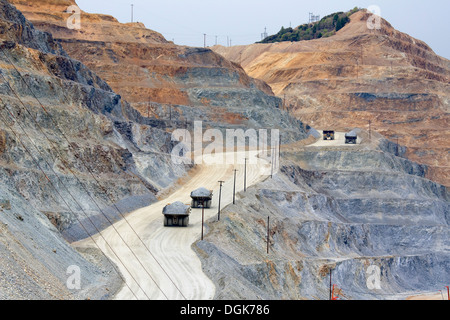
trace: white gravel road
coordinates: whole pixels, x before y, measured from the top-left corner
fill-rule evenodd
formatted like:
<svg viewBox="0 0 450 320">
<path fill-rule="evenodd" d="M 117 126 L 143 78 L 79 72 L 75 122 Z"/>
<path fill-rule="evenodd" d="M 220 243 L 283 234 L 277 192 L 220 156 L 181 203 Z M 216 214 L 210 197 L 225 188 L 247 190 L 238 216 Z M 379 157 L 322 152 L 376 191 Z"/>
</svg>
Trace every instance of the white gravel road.
<svg viewBox="0 0 450 320">
<path fill-rule="evenodd" d="M 210 190 L 214 190 L 214 195 L 212 208 L 205 211 L 205 220 L 217 216 L 218 210 L 219 180 L 225 181 L 222 188 L 221 209 L 232 202 L 234 174 L 233 169 L 237 168 L 236 193 L 244 190 L 244 165 L 242 160 L 246 157 L 250 158 L 247 165 L 247 188 L 261 181 L 271 173 L 271 163 L 257 157 L 258 151 L 243 152 L 238 150 L 235 154 L 239 164 L 202 165 L 186 183 L 171 194 L 167 198 L 148 207 L 142 208 L 128 215 L 125 219 L 120 221 L 93 237 L 95 244 L 91 238 L 72 244 L 76 247 L 99 247 L 112 260 L 116 263 L 127 282 L 115 298 L 121 300 L 144 299 L 161 300 L 165 299 L 174 300 L 186 299 L 191 300 L 204 300 L 213 299 L 215 292 L 215 287 L 211 280 L 202 272 L 200 260 L 190 246 L 201 237 L 202 225 L 202 209 L 193 209 L 190 218 L 190 223 L 187 228 L 175 227 L 164 227 L 162 210 L 165 205 L 178 201 L 190 203 L 190 192 L 200 187 L 204 187 Z"/>
<path fill-rule="evenodd" d="M 323 137 L 323 131 L 319 131 L 321 138 L 321 139 L 314 143 L 309 145 L 311 147 L 329 147 L 346 146 L 351 147 L 356 145 L 353 144 L 346 144 L 345 141 L 345 132 L 335 132 L 335 140 L 323 140 L 322 135 Z M 357 145 L 361 143 L 361 139 L 359 136 L 357 140 Z"/>
</svg>

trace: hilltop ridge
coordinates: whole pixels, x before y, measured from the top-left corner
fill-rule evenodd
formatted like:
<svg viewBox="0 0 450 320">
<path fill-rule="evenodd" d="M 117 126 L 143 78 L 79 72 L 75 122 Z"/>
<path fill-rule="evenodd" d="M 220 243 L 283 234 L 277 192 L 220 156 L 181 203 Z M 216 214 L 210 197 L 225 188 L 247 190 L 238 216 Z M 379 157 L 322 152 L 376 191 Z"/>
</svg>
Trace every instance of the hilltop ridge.
<svg viewBox="0 0 450 320">
<path fill-rule="evenodd" d="M 351 16 L 351 22 L 331 37 L 296 43 L 262 44 L 226 49 L 235 54 L 245 53 L 242 66 L 207 48 L 179 47 L 140 23 L 122 24 L 110 16 L 82 12 L 81 30 L 67 28 L 67 6 L 76 4 L 74 0 L 0 1 L 0 245 L 0 299 L 190 299 L 328 299 L 331 273 L 341 299 L 400 299 L 421 294 L 434 295 L 450 282 L 450 217 L 448 188 L 428 178 L 445 179 L 445 175 L 435 176 L 448 149 L 448 61 L 435 55 L 426 44 L 394 29 L 384 20 L 380 30 L 367 32 L 369 14 L 361 11 Z M 177 145 L 170 133 L 177 129 L 191 129 L 194 121 L 207 129 L 280 129 L 283 144 L 272 148 L 270 161 L 265 149 L 226 152 L 238 161 L 214 165 L 206 161 L 199 165 L 174 163 L 172 153 Z M 212 210 L 193 209 L 188 228 L 165 228 L 162 213 L 168 202 L 191 202 L 190 193 L 200 187 L 213 191 Z M 367 266 L 379 266 L 381 289 L 374 292 L 367 284 Z M 325 128 L 339 130 L 334 141 L 323 141 L 319 130 Z M 436 161 L 432 167 L 409 160 L 415 155 Z M 79 289 L 71 283 L 74 267 L 79 269 L 82 280 Z M 357 144 L 345 144 L 345 133 L 350 129 L 357 134 Z M 259 80 L 247 75 L 247 68 L 260 75 Z M 408 147 L 397 145 L 394 136 L 404 134 L 399 140 Z M 372 121 L 371 131 L 363 129 L 368 120 Z M 221 153 L 220 147 L 214 150 L 214 158 Z"/>
<path fill-rule="evenodd" d="M 359 11 L 359 9 L 357 7 L 347 12 L 338 12 L 325 16 L 319 21 L 303 24 L 295 28 L 284 28 L 283 26 L 277 34 L 269 36 L 257 43 L 266 43 L 287 42 L 285 41 L 295 42 L 315 39 L 326 38 L 332 36 L 350 22 L 349 16 Z"/>
<path fill-rule="evenodd" d="M 450 61 L 435 54 L 427 44 L 395 29 L 390 23 L 381 18 L 379 29 L 368 29 L 368 20 L 373 18 L 372 13 L 362 10 L 350 15 L 350 22 L 331 37 L 299 42 L 285 42 L 232 47 L 228 48 L 219 46 L 212 49 L 232 61 L 241 61 L 243 67 L 250 76 L 263 80 L 270 85 L 275 94 L 284 100 L 283 106 L 291 114 L 310 126 L 320 129 L 332 128 L 338 130 L 350 130 L 355 127 L 368 128 L 371 120 L 371 128 L 396 142 L 398 137 L 399 144 L 407 147 L 407 155 L 409 159 L 428 165 L 427 177 L 449 186 L 450 182 L 449 152 L 448 143 L 450 133 L 448 128 Z"/>
<path fill-rule="evenodd" d="M 71 14 L 66 12 L 68 6 L 77 2 L 66 0 L 56 1 L 42 0 L 30 2 L 19 0 L 10 0 L 32 22 L 35 27 L 51 34 L 70 56 L 82 62 L 89 68 L 94 71 L 116 92 L 144 117 L 161 122 L 164 127 L 174 125 L 192 126 L 193 121 L 203 119 L 207 125 L 222 128 L 237 126 L 244 126 L 252 128 L 278 128 L 285 131 L 284 138 L 291 141 L 304 137 L 304 130 L 300 121 L 290 116 L 284 111 L 280 110 L 281 100 L 273 95 L 272 89 L 262 81 L 248 76 L 241 66 L 226 59 L 208 48 L 194 48 L 176 45 L 168 41 L 160 34 L 140 24 L 120 23 L 114 18 L 99 14 L 81 13 L 80 23 L 81 29 L 70 30 L 65 23 Z M 55 14 L 48 15 L 49 10 L 56 10 Z"/>
</svg>

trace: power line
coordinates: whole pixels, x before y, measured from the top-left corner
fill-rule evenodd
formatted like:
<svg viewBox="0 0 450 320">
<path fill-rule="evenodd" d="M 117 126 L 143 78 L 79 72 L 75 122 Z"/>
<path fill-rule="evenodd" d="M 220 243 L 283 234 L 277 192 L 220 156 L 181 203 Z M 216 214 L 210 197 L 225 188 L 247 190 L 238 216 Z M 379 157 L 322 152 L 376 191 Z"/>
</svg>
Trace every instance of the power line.
<svg viewBox="0 0 450 320">
<path fill-rule="evenodd" d="M 1 120 L 13 133 L 19 142 L 32 159 L 36 166 L 42 173 L 55 191 L 61 198 L 64 203 L 74 216 L 88 236 L 94 243 L 107 259 L 109 261 L 110 261 L 104 252 L 100 248 L 97 243 L 89 233 L 83 224 L 75 213 L 68 204 L 65 199 L 54 185 L 53 183 L 29 150 L 21 140 L 15 130 L 9 125 L 4 117 L 0 115 Z M 95 225 L 92 221 L 84 211 L 80 204 L 74 199 L 72 195 L 64 184 L 59 178 L 53 169 L 51 169 L 56 177 L 60 180 L 61 184 L 65 187 L 67 191 L 78 205 L 83 213 L 84 213 L 94 227 L 98 232 L 108 246 L 109 246 L 108 242 L 105 240 Z M 114 264 L 110 262 L 112 266 L 117 273 L 121 277 L 132 293 L 136 299 L 138 299 L 135 293 L 131 289 L 121 274 L 116 268 Z M 22 130 L 36 149 L 42 155 L 37 147 L 33 141 L 26 132 L 20 124 L 19 125 Z M 12 118 L 14 118 L 15 122 L 19 123 L 13 114 L 8 110 L 8 112 Z M 114 250 L 110 247 L 112 251 L 121 262 L 122 262 L 120 258 L 116 255 Z M 46 160 L 44 160 L 50 168 L 52 168 Z M 0 102 L 6 105 L 0 97 Z M 130 273 L 130 274 L 139 286 L 139 284 Z M 39 186 L 44 194 L 45 193 L 40 185 Z M 140 289 L 146 294 L 144 290 Z"/>
<path fill-rule="evenodd" d="M 62 181 L 56 173 L 53 168 L 43 156 L 41 152 L 37 146 L 34 142 L 26 132 L 20 123 L 17 119 L 9 110 L 10 109 L 5 106 L 8 110 L 7 110 L 11 117 L 14 118 L 15 122 L 18 123 L 21 129 L 28 138 L 38 152 L 42 157 L 48 166 L 55 176 L 64 187 L 74 201 L 80 208 L 80 210 L 84 213 L 86 217 L 91 223 L 99 234 L 103 239 L 107 245 L 109 245 L 107 241 L 103 237 L 98 229 L 75 198 L 70 192 L 66 185 Z M 0 74 L 10 90 L 23 106 L 32 119 L 40 128 L 41 132 L 43 132 L 41 127 L 33 117 L 23 102 L 12 87 L 5 77 L 1 71 Z M 75 216 L 82 227 L 84 228 L 84 226 L 70 207 L 62 196 L 64 202 L 68 208 Z M 75 174 L 70 170 L 65 163 L 64 159 L 61 159 L 63 164 L 69 169 L 81 185 L 81 182 Z M 47 180 L 51 183 L 51 181 L 42 169 L 38 163 L 39 169 L 43 172 Z M 52 141 L 44 134 L 47 140 L 52 144 Z M 22 142 L 22 146 L 27 150 L 26 146 Z M 4 103 L 2 99 L 0 97 L 0 102 Z M 116 252 L 110 247 L 114 254 Z M 89 236 L 89 234 L 86 229 L 87 236 Z M 53 158 L 53 161 L 56 161 L 56 158 Z M 121 262 L 122 262 L 120 258 L 116 255 Z M 12 128 L 10 129 L 15 133 Z M 129 270 L 124 266 L 127 271 Z M 89 192 L 87 196 L 90 196 Z"/>
<path fill-rule="evenodd" d="M 166 275 L 183 297 L 185 300 L 186 298 L 170 277 L 156 258 L 151 252 L 147 246 L 129 223 L 122 213 L 115 204 L 114 199 L 111 198 L 104 187 L 98 181 L 84 161 L 82 157 L 78 156 L 74 156 L 76 157 L 81 160 L 81 161 L 105 195 L 112 201 L 113 205 L 122 217 L 127 223 L 150 254 L 161 268 Z M 113 224 L 104 213 L 85 187 L 81 182 L 73 171 L 66 165 L 67 168 L 74 176 L 83 187 L 83 188 L 102 214 L 110 224 L 125 244 L 133 254 L 146 272 L 163 294 L 168 300 L 168 298 L 158 285 L 137 256 L 131 248 L 125 241 Z M 37 97 L 29 85 L 25 80 L 19 71 L 6 54 L 3 48 L 4 47 L 0 47 L 4 55 L 19 75 L 22 81 L 23 81 L 39 104 L 45 112 L 49 117 L 55 126 L 60 132 L 62 136 L 67 142 L 70 146 L 70 142 L 49 113 Z M 31 114 L 21 100 L 8 83 L 8 85 L 15 95 L 22 103 L 25 108 L 29 114 L 32 118 L 34 120 Z M 53 145 L 52 141 L 49 139 L 42 129 L 36 120 L 35 122 L 39 127 L 41 131 L 49 142 Z M 57 153 L 60 154 L 62 162 L 65 164 L 65 162 L 59 151 L 54 147 Z M 68 104 L 67 96 L 63 93 L 65 99 Z M 6 82 L 7 82 L 2 73 L 1 73 Z"/>
<path fill-rule="evenodd" d="M 17 94 L 13 89 L 2 73 L 0 73 L 10 89 L 21 103 L 24 107 L 27 112 L 48 141 L 52 147 L 60 156 L 61 160 L 64 165 L 72 174 L 80 184 L 86 192 L 89 197 L 99 210 L 106 219 L 117 233 L 121 239 L 128 248 L 132 253 L 156 285 L 167 299 L 167 297 L 150 274 L 148 272 L 142 263 L 131 248 L 124 239 L 109 219 L 103 212 L 100 207 L 90 194 L 84 185 L 80 180 L 76 174 L 69 167 L 59 150 L 55 147 L 53 143 L 44 132 L 42 128 L 33 117 L 23 102 Z M 75 199 L 66 186 L 65 185 L 66 191 L 70 194 L 72 198 L 83 211 L 86 214 L 79 203 Z M 86 215 L 95 228 L 99 233 L 101 235 L 100 231 L 98 229 L 89 217 Z M 124 266 L 127 271 L 131 274 L 119 257 L 119 259 Z M 141 289 L 144 293 L 149 300 L 149 297 L 141 287 Z M 45 160 L 48 166 L 51 168 L 50 164 Z M 36 145 L 35 144 L 35 148 L 40 152 Z M 53 161 L 56 161 L 56 158 L 53 158 Z M 54 171 L 53 171 L 57 178 L 58 177 Z M 107 244 L 106 239 L 103 238 Z M 63 182 L 58 178 L 61 183 Z M 43 109 L 47 112 L 45 108 Z M 111 250 L 113 249 L 109 246 Z M 134 278 L 133 279 L 137 282 Z"/>
<path fill-rule="evenodd" d="M 123 214 L 115 204 L 116 201 L 110 197 L 106 189 L 102 186 L 93 173 L 89 167 L 84 161 L 82 157 L 77 157 L 75 154 L 75 157 L 79 158 L 82 162 L 85 167 L 106 196 L 110 199 L 114 207 L 131 229 L 163 271 L 175 287 L 183 297 L 185 300 L 186 298 L 178 287 L 167 273 L 160 263 L 152 253 L 148 247 L 142 239 L 131 225 Z M 42 104 L 33 91 L 29 85 L 25 80 L 21 74 L 12 62 L 6 55 L 2 47 L 0 47 L 2 49 L 3 53 L 8 60 L 19 75 L 19 76 L 28 88 L 34 97 L 38 102 L 42 108 L 50 118 L 55 126 L 60 132 L 63 137 L 70 146 L 70 142 L 58 125 L 51 116 L 46 109 Z M 66 166 L 77 179 L 93 202 L 94 202 L 99 210 L 108 221 L 113 228 L 116 232 L 133 254 L 153 281 L 159 287 L 156 282 L 143 265 L 134 252 L 127 244 L 123 238 L 113 224 L 103 212 L 99 206 L 95 201 L 90 195 L 88 191 L 77 177 L 73 171 L 66 165 Z M 46 136 L 41 127 L 41 131 L 50 143 L 53 142 Z M 63 95 L 67 103 L 69 103 L 67 97 L 63 90 Z M 58 154 L 62 156 L 60 152 L 55 148 Z M 167 297 L 161 289 L 161 291 L 166 298 Z M 29 114 L 32 117 L 28 110 L 26 109 Z M 8 84 L 11 89 L 12 90 L 11 86 Z"/>
<path fill-rule="evenodd" d="M 88 196 L 97 207 L 109 223 L 112 224 L 108 218 L 103 212 L 87 190 L 76 174 L 69 167 L 66 163 L 67 163 L 58 150 L 54 147 L 53 142 L 49 139 L 35 119 L 34 119 L 29 111 L 23 102 L 11 86 L 4 76 L 1 71 L 0 74 L 10 89 L 23 106 L 32 119 L 48 141 L 54 150 L 61 156 L 61 160 L 63 164 L 72 174 L 78 182 L 83 188 L 86 192 Z M 102 235 L 100 231 L 96 226 L 91 219 L 87 214 L 82 207 L 61 180 L 52 167 L 45 158 L 39 150 L 39 149 L 20 124 L 19 125 L 24 133 L 32 143 L 36 149 L 42 157 L 55 176 L 59 181 L 65 188 L 68 193 L 94 227 L 101 237 L 123 265 L 125 269 L 129 272 L 135 282 L 138 283 L 126 266 Z M 130 251 L 134 254 L 133 250 L 131 249 L 122 237 L 113 226 L 119 236 Z M 16 121 L 16 123 L 20 123 L 19 122 L 10 111 L 9 113 Z M 144 293 L 149 300 L 148 296 L 139 284 L 138 285 Z M 70 206 L 64 201 L 64 202 L 70 210 Z M 56 157 L 53 157 L 52 160 L 56 162 Z M 77 218 L 76 214 L 71 210 L 71 211 L 75 216 Z M 82 227 L 83 227 L 82 223 L 77 219 Z M 150 276 L 157 286 L 158 286 L 153 278 Z M 48 176 L 46 176 L 47 180 L 49 180 Z M 135 258 L 139 260 L 135 254 Z"/>
</svg>

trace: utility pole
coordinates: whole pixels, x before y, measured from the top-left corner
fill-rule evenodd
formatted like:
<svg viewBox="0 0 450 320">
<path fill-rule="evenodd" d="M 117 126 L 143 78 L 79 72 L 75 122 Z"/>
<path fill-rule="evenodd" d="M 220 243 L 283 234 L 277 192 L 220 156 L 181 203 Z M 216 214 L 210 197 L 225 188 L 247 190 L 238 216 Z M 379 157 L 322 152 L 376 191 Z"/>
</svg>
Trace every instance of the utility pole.
<svg viewBox="0 0 450 320">
<path fill-rule="evenodd" d="M 206 34 L 204 34 L 204 48 L 206 48 Z"/>
<path fill-rule="evenodd" d="M 273 174 L 275 173 L 277 165 L 277 149 L 274 145 L 273 150 Z"/>
<path fill-rule="evenodd" d="M 131 4 L 131 21 L 133 24 L 134 20 L 134 4 Z"/>
<path fill-rule="evenodd" d="M 186 144 L 187 137 L 187 133 L 188 121 L 189 120 L 185 119 L 185 133 L 183 142 Z"/>
<path fill-rule="evenodd" d="M 269 250 L 270 236 L 270 216 L 268 216 L 267 229 L 267 254 L 269 254 Z"/>
<path fill-rule="evenodd" d="M 204 200 L 202 200 L 202 225 L 201 236 L 201 240 L 205 239 L 204 238 L 203 230 L 204 228 Z"/>
<path fill-rule="evenodd" d="M 369 141 L 371 141 L 371 120 L 369 120 Z"/>
<path fill-rule="evenodd" d="M 360 45 L 360 49 L 361 53 L 360 52 L 361 56 L 361 65 L 364 65 L 364 60 L 363 51 L 363 47 L 364 46 Z"/>
<path fill-rule="evenodd" d="M 218 221 L 220 221 L 220 214 L 221 198 L 222 186 L 224 182 L 225 181 L 218 181 L 220 184 L 219 198 L 218 207 Z"/>
<path fill-rule="evenodd" d="M 244 192 L 246 192 L 246 171 L 248 158 L 245 158 L 245 162 L 244 173 Z"/>
<path fill-rule="evenodd" d="M 216 37 L 216 47 L 217 45 L 217 35 Z"/>
<path fill-rule="evenodd" d="M 280 133 L 279 140 L 279 147 L 278 162 L 278 166 L 281 167 L 281 142 L 282 142 L 281 138 L 281 134 Z"/>
<path fill-rule="evenodd" d="M 330 276 L 329 291 L 329 300 L 332 300 L 333 299 L 332 286 L 332 270 L 330 266 Z"/>
<path fill-rule="evenodd" d="M 261 34 L 261 40 L 263 40 L 267 38 L 268 36 L 267 31 L 267 27 L 264 28 L 264 33 Z"/>
<path fill-rule="evenodd" d="M 234 179 L 233 194 L 233 204 L 235 204 L 235 200 L 236 184 L 236 172 L 239 170 L 235 169 L 234 170 Z"/>
<path fill-rule="evenodd" d="M 272 147 L 271 150 L 271 178 L 273 178 L 274 168 L 274 147 Z"/>
<path fill-rule="evenodd" d="M 396 141 L 396 155 L 398 158 L 399 154 L 399 139 L 397 136 Z"/>
<path fill-rule="evenodd" d="M 359 79 L 359 61 L 356 57 L 356 61 L 357 67 L 356 69 L 357 73 L 357 79 Z"/>
</svg>

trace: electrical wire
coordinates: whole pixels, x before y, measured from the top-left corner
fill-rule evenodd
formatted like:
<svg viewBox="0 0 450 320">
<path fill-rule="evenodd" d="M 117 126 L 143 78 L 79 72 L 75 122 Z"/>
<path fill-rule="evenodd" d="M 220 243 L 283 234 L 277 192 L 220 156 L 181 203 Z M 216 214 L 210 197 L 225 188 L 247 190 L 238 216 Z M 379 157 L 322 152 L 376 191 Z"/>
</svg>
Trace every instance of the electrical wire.
<svg viewBox="0 0 450 320">
<path fill-rule="evenodd" d="M 112 225 L 115 230 L 117 231 L 109 219 L 103 212 L 87 190 L 84 185 L 73 171 L 73 170 L 68 167 L 67 163 L 63 157 L 61 157 L 61 161 L 65 166 L 74 176 L 87 193 L 90 198 L 94 202 L 108 222 Z M 164 293 L 142 263 L 131 248 L 125 241 L 121 234 L 117 232 L 119 236 L 127 247 L 133 254 L 147 273 L 149 276 L 160 290 L 164 296 L 168 299 L 167 295 Z M 10 89 L 25 108 L 27 108 L 23 102 L 9 84 L 9 83 L 1 72 L 0 73 Z M 33 119 L 51 145 L 53 145 L 53 143 L 44 132 L 40 126 L 35 119 Z M 144 293 L 149 300 L 148 296 L 145 292 L 140 286 L 138 282 L 134 278 L 131 273 L 125 266 L 123 262 L 121 261 L 125 268 L 129 272 L 132 277 L 138 284 L 138 285 Z M 101 234 L 100 232 L 93 222 L 91 222 L 99 233 Z M 104 237 L 103 239 L 108 246 L 112 249 Z M 58 150 L 53 146 L 53 148 L 56 152 L 60 154 Z M 26 109 L 30 116 L 32 117 L 31 113 Z M 47 164 L 51 169 L 51 167 L 47 162 Z M 70 196 L 76 201 L 72 195 Z M 116 256 L 118 255 L 112 250 Z M 43 109 L 46 111 L 45 106 Z M 77 203 L 81 207 L 81 206 Z"/>
<path fill-rule="evenodd" d="M 91 169 L 87 165 L 81 156 L 77 157 L 83 164 L 83 165 L 103 192 L 110 200 L 113 206 L 138 238 L 139 240 L 144 246 L 148 252 L 153 258 L 174 286 L 185 300 L 187 299 L 182 292 L 160 263 L 156 258 L 142 239 L 131 225 L 124 215 L 119 209 L 115 203 L 116 201 L 110 196 L 105 187 L 103 187 L 93 173 Z M 16 71 L 21 79 L 28 88 L 32 95 L 37 101 L 46 114 L 48 115 L 54 125 L 59 131 L 66 142 L 70 145 L 70 141 L 69 140 L 59 126 L 48 112 L 36 95 L 30 86 L 25 80 L 17 68 L 14 64 L 5 53 L 4 48 L 0 46 L 0 48 L 6 58 L 12 66 Z M 110 223 L 119 236 L 124 242 L 151 278 L 159 288 L 156 282 L 136 255 L 132 249 L 128 246 L 123 238 L 117 230 L 112 222 L 110 222 L 106 215 L 103 212 L 96 202 L 91 198 L 96 205 L 100 211 Z M 63 90 L 63 95 L 66 102 L 69 106 L 69 100 Z M 52 144 L 52 141 L 49 139 L 41 128 L 42 133 L 46 136 L 47 140 Z M 76 177 L 75 173 L 66 165 L 69 171 Z M 55 149 L 58 154 L 60 154 L 56 147 Z M 24 106 L 29 114 L 31 115 L 26 107 Z M 89 192 L 84 188 L 90 197 Z M 164 293 L 162 294 L 168 299 Z M 35 121 L 38 126 L 40 127 L 38 123 Z M 84 186 L 79 180 L 80 184 Z M 2 75 L 5 80 L 4 76 Z"/>
<path fill-rule="evenodd" d="M 94 202 L 108 222 L 112 225 L 112 223 L 106 215 L 105 215 L 96 202 L 92 197 L 87 190 L 84 185 L 73 171 L 68 166 L 67 162 L 61 157 L 61 161 L 69 171 L 73 174 L 76 179 L 87 193 L 90 198 Z M 43 134 L 53 147 L 53 149 L 58 153 L 60 152 L 54 147 L 53 143 L 44 132 L 40 126 L 35 119 L 33 119 L 35 123 Z M 12 91 L 16 97 L 22 104 L 26 108 L 25 104 L 23 102 L 12 88 L 9 83 L 1 72 L 0 73 L 2 77 Z M 118 233 L 119 236 L 128 248 L 135 256 L 141 264 L 145 271 L 146 270 L 141 261 L 137 257 L 132 249 L 128 245 L 120 234 Z M 76 201 L 74 197 L 66 187 L 67 192 L 71 195 L 72 199 L 82 208 L 78 202 Z M 95 226 L 91 219 L 86 215 L 92 224 Z M 46 161 L 47 165 L 51 168 L 53 167 Z M 149 275 L 151 278 L 159 288 L 155 280 Z M 32 118 L 31 113 L 26 109 L 26 110 Z M 35 144 L 35 148 L 40 152 L 36 145 Z M 148 295 L 144 292 L 144 293 L 149 300 Z M 163 291 L 163 295 L 167 298 L 167 297 Z M 53 161 L 57 160 L 53 157 Z M 104 239 L 107 244 L 106 239 L 102 238 Z M 130 274 L 131 275 L 130 271 L 127 270 Z M 95 227 L 98 232 L 99 230 Z M 61 184 L 63 182 L 60 180 Z M 124 265 L 122 261 L 120 262 Z M 57 177 L 56 173 L 54 172 Z"/>
<path fill-rule="evenodd" d="M 129 286 L 126 281 L 116 267 L 108 258 L 105 253 L 101 250 L 99 246 L 93 237 L 89 233 L 83 223 L 79 220 L 78 216 L 72 209 L 56 187 L 42 168 L 29 149 L 25 145 L 16 132 L 8 123 L 0 112 L 0 119 L 5 125 L 13 133 L 17 140 L 22 146 L 32 159 L 37 168 L 41 171 L 44 176 L 49 183 L 62 200 L 66 206 L 77 220 L 90 239 L 92 240 L 97 247 L 103 254 L 111 264 L 114 269 L 122 278 L 124 282 L 129 288 L 133 295 L 138 299 L 136 295 L 133 291 Z M 85 212 L 81 205 L 77 202 L 73 196 L 68 190 L 66 186 L 62 182 L 57 175 L 52 169 L 55 176 L 59 179 L 61 184 L 65 187 L 67 191 L 78 205 L 83 212 L 100 235 L 108 246 L 109 246 L 108 242 L 105 240 L 95 225 Z M 14 123 L 19 123 L 15 117 L 7 107 L 3 100 L 0 97 L 0 102 L 4 105 L 11 117 L 15 119 Z M 21 125 L 19 125 L 24 133 L 37 150 L 42 155 L 32 139 L 28 135 Z M 123 265 L 123 263 L 118 255 L 116 256 Z M 131 273 L 130 274 L 137 283 L 140 288 L 139 283 L 135 280 Z M 114 254 L 116 252 L 111 248 L 110 248 Z M 141 287 L 141 289 L 145 295 L 145 291 Z M 43 193 L 45 193 L 41 186 L 40 187 Z M 48 166 L 50 164 L 45 160 Z M 48 167 L 53 168 L 51 166 Z"/>
</svg>

